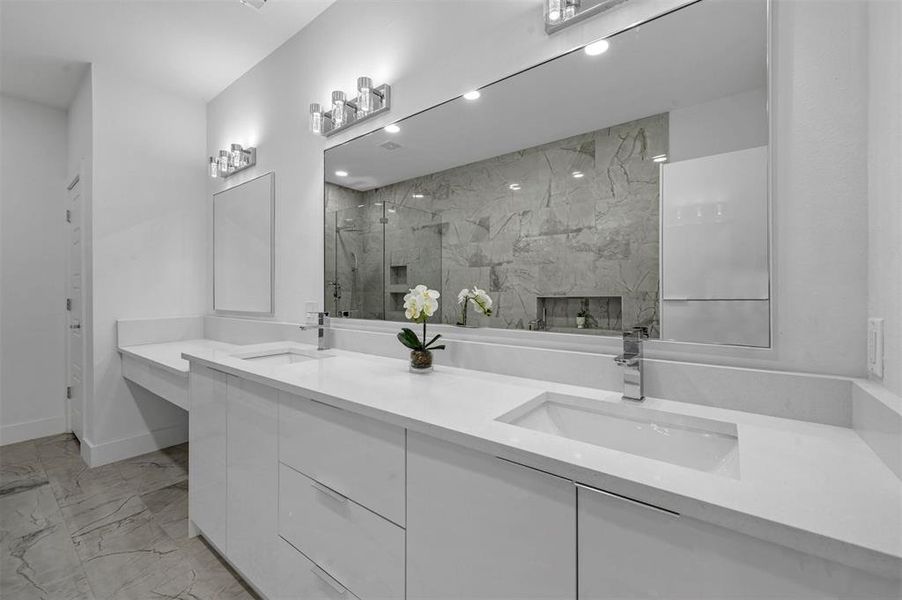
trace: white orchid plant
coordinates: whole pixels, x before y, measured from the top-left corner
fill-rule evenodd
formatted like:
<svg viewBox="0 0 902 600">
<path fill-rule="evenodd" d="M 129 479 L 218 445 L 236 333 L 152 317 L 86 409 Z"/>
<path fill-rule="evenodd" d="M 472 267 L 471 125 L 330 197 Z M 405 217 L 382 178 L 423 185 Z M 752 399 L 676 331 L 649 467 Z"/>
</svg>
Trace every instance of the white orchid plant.
<svg viewBox="0 0 902 600">
<path fill-rule="evenodd" d="M 458 303 L 461 307 L 460 325 L 466 325 L 468 305 L 472 304 L 479 312 L 486 316 L 491 316 L 493 311 L 493 302 L 490 296 L 483 290 L 474 285 L 472 289 L 466 288 L 462 289 L 458 295 Z"/>
<path fill-rule="evenodd" d="M 465 306 L 468 301 L 474 305 L 476 309 L 486 316 L 491 316 L 492 312 L 493 301 L 488 295 L 485 290 L 483 290 L 474 285 L 472 289 L 465 288 L 460 291 L 458 295 L 458 303 Z"/>
<path fill-rule="evenodd" d="M 441 335 L 436 335 L 427 342 L 426 322 L 438 311 L 440 293 L 421 284 L 410 290 L 404 297 L 405 317 L 417 323 L 422 323 L 423 329 L 423 336 L 421 340 L 412 329 L 404 328 L 397 336 L 400 342 L 405 346 L 415 351 L 428 351 L 445 349 L 444 345 L 435 345 Z"/>
</svg>

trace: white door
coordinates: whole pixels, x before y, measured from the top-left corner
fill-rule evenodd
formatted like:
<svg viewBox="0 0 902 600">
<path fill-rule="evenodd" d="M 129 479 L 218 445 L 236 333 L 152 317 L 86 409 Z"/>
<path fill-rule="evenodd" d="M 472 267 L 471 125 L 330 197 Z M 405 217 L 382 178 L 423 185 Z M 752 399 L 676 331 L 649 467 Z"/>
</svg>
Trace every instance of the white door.
<svg viewBox="0 0 902 600">
<path fill-rule="evenodd" d="M 84 391 L 83 376 L 84 354 L 84 330 L 82 326 L 84 315 L 82 219 L 82 188 L 78 177 L 68 186 L 68 195 L 66 216 L 69 235 L 69 250 L 67 276 L 67 377 L 68 417 L 70 429 L 81 442 L 83 434 L 83 413 Z"/>
</svg>

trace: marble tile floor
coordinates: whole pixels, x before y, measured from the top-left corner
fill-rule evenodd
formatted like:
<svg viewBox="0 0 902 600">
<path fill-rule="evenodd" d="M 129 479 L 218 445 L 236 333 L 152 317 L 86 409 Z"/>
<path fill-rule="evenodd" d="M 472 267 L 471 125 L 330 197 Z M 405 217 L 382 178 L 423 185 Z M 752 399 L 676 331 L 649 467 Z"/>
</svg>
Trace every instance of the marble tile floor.
<svg viewBox="0 0 902 600">
<path fill-rule="evenodd" d="M 0 598 L 7 600 L 157 599 L 214 600 L 257 598 L 201 538 L 188 539 L 188 444 L 184 444 L 90 470 L 80 459 L 78 442 L 70 433 L 0 447 Z"/>
</svg>

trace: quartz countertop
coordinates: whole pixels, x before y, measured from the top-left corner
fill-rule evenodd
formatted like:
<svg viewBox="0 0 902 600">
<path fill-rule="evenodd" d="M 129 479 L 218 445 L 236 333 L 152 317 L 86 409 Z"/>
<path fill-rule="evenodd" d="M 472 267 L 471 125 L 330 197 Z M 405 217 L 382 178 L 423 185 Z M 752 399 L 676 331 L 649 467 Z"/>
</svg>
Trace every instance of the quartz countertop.
<svg viewBox="0 0 902 600">
<path fill-rule="evenodd" d="M 182 357 L 183 352 L 213 349 L 225 351 L 237 350 L 242 347 L 218 341 L 203 339 L 194 339 L 169 342 L 122 346 L 118 348 L 120 352 L 140 360 L 162 368 L 177 375 L 187 376 L 189 369 L 189 362 Z"/>
<path fill-rule="evenodd" d="M 339 350 L 322 351 L 323 358 L 283 366 L 250 361 L 234 356 L 292 348 L 309 351 L 311 346 L 286 342 L 241 346 L 196 341 L 172 343 L 181 348 L 182 358 L 320 402 L 472 448 L 734 530 L 889 577 L 898 577 L 902 569 L 902 483 L 852 429 L 648 397 L 641 407 L 736 424 L 738 435 L 740 471 L 738 479 L 670 464 L 497 421 L 500 416 L 548 391 L 620 404 L 621 393 L 442 366 L 429 375 L 411 374 L 406 361 Z M 170 344 L 153 344 L 150 354 L 168 354 Z"/>
</svg>

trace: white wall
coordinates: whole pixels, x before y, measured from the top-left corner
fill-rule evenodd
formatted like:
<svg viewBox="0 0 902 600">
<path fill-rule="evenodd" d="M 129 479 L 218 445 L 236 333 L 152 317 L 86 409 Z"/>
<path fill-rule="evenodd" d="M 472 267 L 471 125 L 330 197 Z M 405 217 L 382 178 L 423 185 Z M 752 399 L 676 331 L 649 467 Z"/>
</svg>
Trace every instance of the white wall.
<svg viewBox="0 0 902 600">
<path fill-rule="evenodd" d="M 669 114 L 669 155 L 669 161 L 673 162 L 767 145 L 768 141 L 767 108 L 767 90 L 762 87 L 703 103 L 673 110 Z"/>
<path fill-rule="evenodd" d="M 67 173 L 67 120 L 65 112 L 28 101 L 0 96 L 0 126 L 2 130 L 2 153 L 0 157 L 0 195 L 2 206 L 0 293 L 3 310 L 0 320 L 0 341 L 2 357 L 0 364 L 0 443 L 4 444 L 65 431 L 65 308 L 66 230 L 63 216 Z"/>
<path fill-rule="evenodd" d="M 902 60 L 902 3 L 891 0 L 875 0 L 869 4 L 869 25 L 868 48 L 869 55 L 868 180 L 868 217 L 870 234 L 868 248 L 868 316 L 883 318 L 885 330 L 884 385 L 896 395 L 902 395 L 902 165 Z"/>
<path fill-rule="evenodd" d="M 276 170 L 276 313 L 279 320 L 300 321 L 307 299 L 321 303 L 323 258 L 322 151 L 328 144 L 306 132 L 306 106 L 313 101 L 325 102 L 331 89 L 352 89 L 357 75 L 367 74 L 393 85 L 392 117 L 329 139 L 333 145 L 592 40 L 679 2 L 637 1 L 548 38 L 542 28 L 540 1 L 354 3 L 340 0 L 317 19 L 208 104 L 207 155 L 234 142 L 259 146 L 257 169 L 232 179 L 242 180 L 269 170 Z M 827 0 L 775 0 L 774 57 L 775 104 L 774 109 L 775 180 L 773 247 L 774 348 L 766 351 L 658 343 L 661 355 L 725 363 L 858 376 L 863 375 L 867 283 L 866 143 L 863 133 L 866 129 L 866 5 L 861 2 L 838 3 Z M 325 60 L 334 48 L 342 48 L 339 61 Z M 208 197 L 224 183 L 211 181 L 208 187 Z"/>
<path fill-rule="evenodd" d="M 139 387 L 128 385 L 121 375 L 120 361 L 116 348 L 115 324 L 117 319 L 201 314 L 204 306 L 205 258 L 205 103 L 162 92 L 95 63 L 93 71 L 93 315 L 94 393 L 88 413 L 86 432 L 91 464 L 99 464 L 181 441 L 187 434 L 187 413 Z"/>
</svg>

